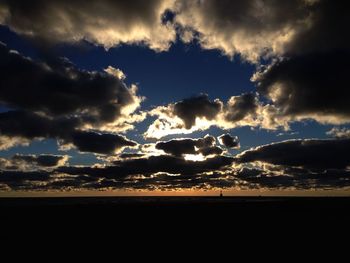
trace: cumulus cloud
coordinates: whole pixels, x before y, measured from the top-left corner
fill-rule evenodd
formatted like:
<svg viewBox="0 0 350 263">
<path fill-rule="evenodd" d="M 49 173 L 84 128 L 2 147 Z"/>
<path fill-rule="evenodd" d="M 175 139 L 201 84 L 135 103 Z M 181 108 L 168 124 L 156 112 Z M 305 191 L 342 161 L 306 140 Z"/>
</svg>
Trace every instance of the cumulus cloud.
<svg viewBox="0 0 350 263">
<path fill-rule="evenodd" d="M 5 45 L 0 44 L 0 55 L 2 59 L 0 63 L 0 102 L 4 105 L 10 108 L 15 108 L 40 113 L 50 117 L 68 116 L 78 116 L 84 121 L 85 125 L 104 126 L 102 124 L 118 122 L 118 118 L 122 117 L 125 110 L 129 108 L 136 110 L 140 105 L 142 98 L 136 95 L 137 90 L 137 86 L 127 87 L 122 78 L 118 78 L 115 74 L 96 72 L 90 72 L 77 69 L 72 63 L 65 59 L 55 59 L 52 61 L 39 63 L 34 61 L 8 49 Z M 108 72 L 111 72 L 111 68 L 109 68 Z"/>
<path fill-rule="evenodd" d="M 72 135 L 72 144 L 77 147 L 78 150 L 82 152 L 90 152 L 104 154 L 113 154 L 122 149 L 126 147 L 133 147 L 137 146 L 137 143 L 129 140 L 124 137 L 124 136 L 112 134 L 104 134 L 93 132 L 74 132 Z"/>
<path fill-rule="evenodd" d="M 66 60 L 54 60 L 49 63 L 43 62 L 36 62 L 8 49 L 5 45 L 0 44 L 0 51 L 2 58 L 0 62 L 0 103 L 13 110 L 0 113 L 0 147 L 4 149 L 17 145 L 28 144 L 29 140 L 50 138 L 57 139 L 63 144 L 72 144 L 80 150 L 101 153 L 111 153 L 124 147 L 136 145 L 134 143 L 115 133 L 124 131 L 133 127 L 133 123 L 141 121 L 145 118 L 144 114 L 133 114 L 140 106 L 143 97 L 136 96 L 137 86 L 127 87 L 121 75 L 114 72 L 112 68 L 108 68 L 106 72 L 91 72 L 80 70 Z M 88 143 L 92 146 L 88 148 L 84 142 L 87 138 L 94 139 Z M 92 128 L 102 131 L 103 135 L 88 130 Z M 5 141 L 6 137 L 11 140 Z"/>
<path fill-rule="evenodd" d="M 209 100 L 207 95 L 199 95 L 201 96 L 194 97 L 178 102 L 173 105 L 173 114 L 178 117 L 181 118 L 184 123 L 184 128 L 188 129 L 192 128 L 195 124 L 197 118 L 201 118 L 205 119 L 209 121 L 214 119 L 222 109 L 222 103 L 218 99 L 212 102 Z"/>
<path fill-rule="evenodd" d="M 180 25 L 184 41 L 188 41 L 196 37 L 204 49 L 219 49 L 227 55 L 233 57 L 236 53 L 251 61 L 257 61 L 261 56 L 271 54 L 279 54 L 283 52 L 285 44 L 289 42 L 302 28 L 307 27 L 310 23 L 310 15 L 313 5 L 308 1 L 299 0 L 291 1 L 282 4 L 280 1 L 271 0 L 267 1 L 254 0 L 242 1 L 232 1 L 226 0 L 222 1 L 208 0 L 201 1 L 191 0 L 177 0 L 176 9 L 176 22 Z"/>
<path fill-rule="evenodd" d="M 208 135 L 203 138 L 197 139 L 176 139 L 165 142 L 158 142 L 155 146 L 156 149 L 161 150 L 166 153 L 176 156 L 182 156 L 187 154 L 196 155 L 200 154 L 204 156 L 215 155 L 219 155 L 223 153 L 223 150 L 219 147 L 215 145 L 216 141 L 214 137 Z"/>
<path fill-rule="evenodd" d="M 227 148 L 230 148 L 235 149 L 240 148 L 240 145 L 239 140 L 237 136 L 234 137 L 229 134 L 224 134 L 219 137 L 218 138 L 218 139 L 220 143 L 221 144 Z"/>
<path fill-rule="evenodd" d="M 263 104 L 259 99 L 257 94 L 253 93 L 246 93 L 238 96 L 234 96 L 229 99 L 227 103 L 224 103 L 218 99 L 211 101 L 207 95 L 201 95 L 183 100 L 183 101 L 172 103 L 166 106 L 159 106 L 149 112 L 150 115 L 159 117 L 149 127 L 144 136 L 147 138 L 161 138 L 173 134 L 188 134 L 195 131 L 208 129 L 212 126 L 216 126 L 225 129 L 230 129 L 243 126 L 258 127 L 274 130 L 280 127 L 287 129 L 288 123 L 284 116 L 280 114 L 277 108 L 270 104 Z"/>
<path fill-rule="evenodd" d="M 93 0 L 88 2 L 80 0 L 75 1 L 61 0 L 48 1 L 42 0 L 35 0 L 28 3 L 22 1 L 18 2 L 7 0 L 0 0 L 0 22 L 8 26 L 16 32 L 32 38 L 44 40 L 48 42 L 75 42 L 83 40 L 109 48 L 123 43 L 130 44 L 137 44 L 142 43 L 157 51 L 167 50 L 171 42 L 175 40 L 176 32 L 170 23 L 163 23 L 163 16 L 166 10 L 172 7 L 174 1 L 170 0 L 152 0 L 148 1 L 138 0 L 125 1 L 121 0 Z"/>
<path fill-rule="evenodd" d="M 237 161 L 242 163 L 261 162 L 276 165 L 314 169 L 346 169 L 350 164 L 350 158 L 348 152 L 350 145 L 350 140 L 348 139 L 331 140 L 309 139 L 305 139 L 303 140 L 290 140 L 261 146 L 244 152 L 237 156 Z"/>
<path fill-rule="evenodd" d="M 349 70 L 350 48 L 350 36 L 346 33 L 349 20 L 349 5 L 341 1 L 320 0 L 315 2 L 312 6 L 309 18 L 309 26 L 301 28 L 295 36 L 285 47 L 284 53 L 280 56 L 276 57 L 270 65 L 261 68 L 252 79 L 256 84 L 260 93 L 270 99 L 283 115 L 291 121 L 296 120 L 313 119 L 321 123 L 338 124 L 350 122 L 349 106 L 346 99 L 349 95 L 347 82 L 347 74 Z"/>
<path fill-rule="evenodd" d="M 154 123 L 150 125 L 144 136 L 148 138 L 158 138 L 158 139 L 171 134 L 188 134 L 194 131 L 207 129 L 212 125 L 211 122 L 215 120 L 220 112 L 222 112 L 223 104 L 219 99 L 212 101 L 204 94 L 201 95 L 182 100 L 182 101 L 170 104 L 166 106 L 159 106 L 149 112 L 149 115 L 158 117 Z"/>
<path fill-rule="evenodd" d="M 196 1 L 187 1 L 177 0 L 175 21 L 179 24 L 180 34 L 186 42 L 196 38 L 204 49 L 219 49 L 232 58 L 237 53 L 244 58 L 259 65 L 262 58 L 269 58 L 267 65 L 261 67 L 252 79 L 256 83 L 259 93 L 271 100 L 271 104 L 264 111 L 266 118 L 271 123 L 265 125 L 270 126 L 277 121 L 286 126 L 288 122 L 312 119 L 322 123 L 339 124 L 348 123 L 350 119 L 349 108 L 346 99 L 349 95 L 346 88 L 349 56 L 350 40 L 349 34 L 346 34 L 349 21 L 349 7 L 347 3 L 341 1 L 337 2 L 326 0 L 312 1 L 300 0 L 290 1 L 283 3 L 274 0 L 264 1 L 257 0 L 245 1 L 216 1 L 212 0 Z M 240 118 L 240 111 L 226 117 Z M 250 100 L 251 107 L 255 101 Z M 242 111 L 243 116 L 247 115 Z"/>
<path fill-rule="evenodd" d="M 266 68 L 254 75 L 253 80 L 257 83 L 258 91 L 270 99 L 277 108 L 281 110 L 281 114 L 287 117 L 291 120 L 297 120 L 311 118 L 323 123 L 332 123 L 336 124 L 345 123 L 350 121 L 350 108 L 346 98 L 350 95 L 347 85 L 347 72 L 350 70 L 348 62 L 350 55 L 350 51 L 336 51 L 325 53 L 316 53 L 292 57 L 279 60 L 273 63 Z"/>
<path fill-rule="evenodd" d="M 236 122 L 241 120 L 245 118 L 250 115 L 252 118 L 256 118 L 257 110 L 259 106 L 258 96 L 257 98 L 256 94 L 250 93 L 245 93 L 247 94 L 243 94 L 240 96 L 234 96 L 230 98 L 225 108 L 225 120 L 229 122 Z"/>
</svg>

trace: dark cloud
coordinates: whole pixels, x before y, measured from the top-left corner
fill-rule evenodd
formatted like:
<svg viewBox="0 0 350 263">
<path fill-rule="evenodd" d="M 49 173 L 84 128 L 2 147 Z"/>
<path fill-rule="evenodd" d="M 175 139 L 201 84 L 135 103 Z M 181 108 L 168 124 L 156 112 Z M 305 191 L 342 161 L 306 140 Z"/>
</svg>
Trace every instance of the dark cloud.
<svg viewBox="0 0 350 263">
<path fill-rule="evenodd" d="M 49 179 L 50 177 L 50 172 L 44 171 L 30 171 L 32 172 L 26 171 L 0 171 L 0 181 L 1 183 L 14 184 L 18 184 L 19 182 L 28 181 L 45 181 Z"/>
<path fill-rule="evenodd" d="M 228 148 L 239 148 L 240 146 L 240 144 L 237 136 L 234 137 L 229 134 L 224 134 L 219 137 L 218 138 L 219 142 L 223 145 Z"/>
<path fill-rule="evenodd" d="M 129 140 L 122 136 L 113 134 L 104 134 L 93 132 L 74 132 L 72 136 L 72 143 L 76 146 L 79 151 L 84 152 L 90 152 L 104 154 L 113 154 L 117 150 L 119 150 L 125 147 L 134 147 L 138 144 Z"/>
<path fill-rule="evenodd" d="M 235 96 L 230 99 L 225 107 L 225 117 L 226 121 L 232 122 L 236 122 L 241 120 L 247 117 L 247 115 L 251 115 L 255 117 L 257 113 L 256 112 L 259 106 L 259 102 L 257 97 L 256 94 L 252 93 L 247 93 L 239 96 Z"/>
<path fill-rule="evenodd" d="M 190 139 L 182 139 L 180 140 L 173 140 L 166 142 L 160 142 L 156 144 L 156 149 L 158 149 L 175 156 L 180 156 L 184 154 L 196 154 L 196 140 Z"/>
<path fill-rule="evenodd" d="M 0 44 L 0 54 L 1 58 L 0 65 L 0 104 L 13 110 L 0 113 L 0 135 L 9 138 L 22 138 L 28 140 L 47 138 L 57 139 L 63 144 L 72 144 L 82 151 L 108 154 L 127 146 L 132 146 L 136 144 L 119 135 L 86 131 L 88 127 L 100 128 L 108 131 L 110 124 L 112 130 L 118 130 L 118 126 L 125 122 L 131 124 L 127 121 L 122 121 L 126 116 L 122 111 L 128 107 L 128 121 L 133 118 L 129 115 L 139 106 L 140 100 L 135 94 L 136 88 L 129 89 L 116 74 L 111 74 L 117 69 L 109 68 L 109 73 L 90 72 L 79 70 L 67 60 L 52 59 L 49 64 L 43 62 L 39 63 L 24 57 L 14 51 L 8 50 L 6 46 Z M 16 142 L 8 144 L 2 139 L 0 148 L 12 147 Z"/>
<path fill-rule="evenodd" d="M 190 129 L 194 126 L 196 122 L 196 118 L 204 118 L 208 120 L 212 120 L 216 118 L 222 108 L 222 104 L 219 100 L 211 101 L 209 100 L 208 96 L 203 94 L 199 96 L 190 98 L 176 103 L 174 107 L 173 113 L 177 116 L 183 120 L 186 129 Z"/>
<path fill-rule="evenodd" d="M 151 177 L 145 177 L 141 178 L 136 176 L 131 176 L 127 178 L 117 179 L 96 178 L 88 176 L 61 176 L 60 178 L 48 177 L 39 177 L 45 175 L 38 173 L 36 175 L 28 173 L 21 173 L 21 180 L 16 181 L 1 181 L 1 174 L 0 177 L 0 188 L 5 184 L 8 187 L 3 189 L 22 190 L 101 190 L 112 189 L 135 190 L 163 190 L 186 189 L 195 189 L 204 190 L 218 188 L 227 188 L 235 186 L 237 183 L 233 177 L 226 177 L 216 173 L 209 175 L 179 175 L 175 176 L 163 173 L 155 175 Z M 15 173 L 11 173 L 5 176 L 11 177 Z M 31 175 L 33 180 L 25 180 L 25 178 L 31 178 Z M 44 181 L 37 180 L 39 179 Z"/>
<path fill-rule="evenodd" d="M 53 167 L 60 166 L 64 165 L 67 160 L 67 156 L 55 155 L 48 154 L 34 155 L 25 155 L 17 154 L 12 157 L 12 161 L 19 162 L 24 162 L 30 164 L 36 165 L 40 167 Z"/>
<path fill-rule="evenodd" d="M 204 147 L 199 149 L 198 152 L 202 154 L 203 156 L 220 155 L 224 152 L 221 148 L 217 146 L 212 146 L 214 147 Z"/>
<path fill-rule="evenodd" d="M 256 75 L 256 80 L 258 84 L 258 91 L 262 94 L 272 99 L 274 105 L 281 109 L 284 115 L 292 117 L 305 116 L 322 120 L 335 123 L 345 120 L 350 120 L 350 107 L 347 99 L 350 95 L 350 91 L 347 87 L 347 73 L 350 69 L 349 60 L 350 62 L 350 50 L 346 51 L 332 51 L 324 53 L 316 53 L 296 56 L 278 61 L 269 66 L 266 70 Z"/>
<path fill-rule="evenodd" d="M 132 0 L 128 1 L 118 0 L 91 0 L 88 2 L 81 0 L 72 1 L 66 0 L 54 0 L 50 1 L 40 0 L 34 0 L 29 3 L 21 1 L 0 0 L 0 22 L 8 26 L 13 30 L 19 33 L 36 39 L 40 39 L 50 43 L 63 42 L 73 42 L 85 40 L 102 45 L 107 48 L 123 43 L 144 43 L 156 50 L 166 50 L 171 42 L 176 39 L 174 30 L 171 26 L 162 23 L 162 16 L 166 9 L 171 6 L 172 1 L 164 0 L 151 0 L 147 1 L 139 0 Z"/>
<path fill-rule="evenodd" d="M 279 109 L 282 115 L 287 116 L 290 120 L 310 118 L 322 122 L 338 124 L 350 122 L 350 108 L 346 98 L 350 95 L 348 87 L 347 73 L 350 69 L 349 63 L 350 57 L 350 36 L 346 33 L 348 30 L 350 6 L 344 1 L 319 0 L 314 3 L 310 10 L 308 26 L 303 27 L 295 33 L 293 38 L 286 44 L 283 56 L 276 59 L 271 65 L 257 73 L 253 79 L 257 84 L 259 92 L 271 99 Z"/>
<path fill-rule="evenodd" d="M 348 153 L 350 145 L 350 139 L 328 140 L 323 140 L 311 139 L 309 140 L 292 140 L 261 146 L 244 152 L 237 156 L 237 160 L 242 163 L 254 162 L 258 161 L 275 165 L 309 168 L 310 169 L 344 169 L 350 165 L 350 156 Z"/>
<path fill-rule="evenodd" d="M 58 118 L 52 119 L 41 115 L 26 111 L 10 111 L 6 112 L 0 113 L 0 132 L 2 135 L 13 136 L 21 137 L 30 139 L 43 138 L 68 138 L 73 130 L 81 125 L 81 123 L 78 119 L 74 118 Z"/>
<path fill-rule="evenodd" d="M 8 136 L 22 137 L 23 138 L 30 139 L 53 138 L 59 140 L 61 144 L 73 144 L 79 151 L 106 154 L 110 154 L 125 147 L 131 147 L 136 146 L 136 143 L 129 140 L 122 136 L 114 134 L 101 133 L 77 130 L 80 124 L 80 120 L 73 118 L 69 119 L 65 118 L 55 118 L 53 119 L 29 112 L 19 111 L 10 111 L 8 112 L 0 113 L 0 134 Z"/>
<path fill-rule="evenodd" d="M 260 126 L 267 129 L 275 129 L 285 124 L 279 121 L 271 115 L 275 112 L 275 108 L 271 105 L 263 103 L 259 101 L 258 94 L 254 93 L 244 93 L 238 96 L 233 96 L 225 103 L 218 99 L 211 101 L 207 95 L 201 95 L 194 97 L 185 99 L 179 102 L 157 107 L 148 113 L 152 116 L 157 116 L 158 118 L 148 129 L 144 136 L 148 138 L 161 138 L 170 134 L 175 134 L 188 133 L 188 129 L 192 131 L 209 129 L 212 125 L 225 129 L 231 129 L 243 126 L 250 126 L 255 127 Z"/>
<path fill-rule="evenodd" d="M 156 145 L 156 149 L 164 151 L 166 153 L 176 156 L 181 156 L 185 154 L 197 154 L 201 153 L 205 156 L 214 155 L 220 155 L 223 151 L 220 147 L 215 146 L 216 142 L 215 137 L 206 135 L 204 138 L 196 139 L 176 139 L 165 142 L 158 142 Z"/>
<path fill-rule="evenodd" d="M 121 115 L 121 109 L 138 102 L 134 93 L 124 84 L 122 80 L 108 73 L 92 72 L 80 70 L 68 61 L 63 59 L 57 59 L 53 61 L 39 63 L 24 57 L 16 52 L 11 51 L 5 46 L 0 43 L 0 57 L 2 58 L 0 62 L 0 103 L 10 108 L 19 109 L 34 112 L 39 112 L 51 117 L 72 116 L 79 116 L 84 122 L 96 125 L 116 121 Z"/>
<path fill-rule="evenodd" d="M 345 1 L 319 0 L 314 3 L 308 10 L 309 16 L 309 26 L 299 28 L 297 34 L 286 44 L 285 53 L 289 56 L 311 53 L 318 53 L 327 52 L 331 50 L 336 50 L 349 49 L 350 45 L 350 36 L 346 33 L 348 29 L 350 5 Z"/>
<path fill-rule="evenodd" d="M 101 167 L 62 167 L 57 170 L 59 172 L 74 175 L 86 175 L 110 179 L 114 179 L 121 178 L 132 175 L 138 175 L 149 176 L 156 173 L 163 173 L 187 175 L 193 175 L 221 170 L 229 166 L 233 163 L 233 158 L 224 156 L 218 156 L 201 161 L 198 162 L 186 160 L 180 157 L 166 155 L 161 156 L 151 156 L 146 158 L 128 159 L 120 161 L 115 161 L 113 165 L 100 168 Z"/>
</svg>

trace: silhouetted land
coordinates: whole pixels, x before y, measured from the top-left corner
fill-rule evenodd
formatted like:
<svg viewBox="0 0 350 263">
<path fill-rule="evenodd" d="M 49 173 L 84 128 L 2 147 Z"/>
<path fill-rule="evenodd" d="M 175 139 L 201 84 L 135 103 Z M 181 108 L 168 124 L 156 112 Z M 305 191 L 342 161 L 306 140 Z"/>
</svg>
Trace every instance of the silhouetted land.
<svg viewBox="0 0 350 263">
<path fill-rule="evenodd" d="M 311 216 L 336 217 L 341 217 L 348 216 L 350 209 L 350 197 L 63 197 L 58 198 L 0 198 L 0 209 L 4 212 L 11 212 L 22 213 L 29 216 L 46 211 L 56 214 L 68 212 L 72 214 L 79 213 L 88 213 L 94 211 L 98 211 L 103 214 L 117 215 L 126 212 L 130 214 L 161 212 L 165 212 L 169 214 L 181 212 L 205 214 L 215 212 L 220 212 L 226 215 L 233 215 L 237 218 L 254 214 L 258 215 L 260 219 L 270 214 L 277 215 L 287 215 L 302 214 Z M 11 217 L 11 213 L 3 213 L 2 215 Z"/>
<path fill-rule="evenodd" d="M 124 230 L 128 232 L 127 236 L 138 235 L 146 236 L 153 235 L 157 232 L 163 235 L 188 235 L 189 233 L 204 236 L 209 233 L 213 235 L 235 235 L 239 232 L 251 231 L 252 234 L 263 231 L 265 236 L 273 231 L 283 235 L 287 233 L 307 233 L 311 235 L 322 234 L 327 232 L 343 234 L 348 227 L 350 220 L 350 198 L 343 197 L 187 197 L 73 197 L 71 198 L 0 198 L 0 221 L 3 233 L 9 231 L 9 236 L 16 237 L 12 231 L 20 232 L 21 236 L 29 237 L 35 235 L 65 235 L 74 233 L 81 236 L 121 234 Z"/>
</svg>

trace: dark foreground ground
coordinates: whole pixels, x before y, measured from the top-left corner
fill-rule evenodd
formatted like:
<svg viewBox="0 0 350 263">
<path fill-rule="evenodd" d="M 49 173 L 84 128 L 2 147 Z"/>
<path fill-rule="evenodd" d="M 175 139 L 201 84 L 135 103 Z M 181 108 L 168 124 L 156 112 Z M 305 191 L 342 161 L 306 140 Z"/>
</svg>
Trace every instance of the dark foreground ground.
<svg viewBox="0 0 350 263">
<path fill-rule="evenodd" d="M 210 216 L 215 212 L 218 217 L 226 217 L 239 220 L 240 218 L 247 219 L 251 216 L 255 216 L 255 220 L 262 220 L 271 216 L 282 217 L 286 216 L 290 217 L 297 216 L 316 217 L 320 219 L 325 218 L 329 219 L 336 218 L 350 218 L 350 197 L 69 197 L 65 198 L 0 198 L 0 209 L 2 213 L 2 218 L 10 218 L 15 215 L 22 215 L 28 218 L 39 216 L 44 213 L 44 216 L 64 216 L 67 212 L 72 216 L 97 212 L 102 216 L 112 216 L 118 218 L 137 216 L 148 216 L 157 213 L 163 213 L 164 216 L 175 216 L 182 213 L 195 216 Z"/>
<path fill-rule="evenodd" d="M 0 199 L 0 243 L 5 244 L 0 246 L 0 252 L 11 251 L 11 257 L 32 255 L 43 260 L 33 262 L 52 262 L 45 260 L 72 253 L 87 256 L 96 252 L 100 257 L 109 253 L 117 260 L 123 252 L 131 260 L 141 256 L 143 262 L 152 261 L 159 256 L 163 262 L 184 262 L 188 255 L 194 255 L 195 263 L 200 256 L 206 262 L 219 262 L 234 257 L 241 252 L 245 258 L 258 257 L 265 255 L 267 259 L 276 257 L 278 252 L 285 251 L 283 257 L 288 258 L 300 252 L 303 256 L 293 262 L 306 261 L 304 256 L 306 251 L 313 258 L 317 255 L 331 254 L 332 262 L 343 262 L 332 259 L 342 251 L 348 251 L 348 248 L 342 250 L 340 244 L 347 247 L 350 227 L 350 198 L 338 198 L 232 197 L 126 197 L 50 198 Z M 60 262 L 74 262 L 67 257 Z M 320 243 L 325 247 L 321 248 L 318 244 L 314 250 L 312 246 Z M 50 258 L 44 257 L 43 251 L 49 254 Z M 112 262 L 107 260 L 98 260 L 93 262 Z M 335 252 L 329 249 L 332 245 L 336 247 Z M 208 260 L 210 254 L 212 259 Z"/>
<path fill-rule="evenodd" d="M 156 231 L 175 234 L 181 233 L 185 236 L 189 233 L 207 233 L 211 231 L 216 234 L 235 233 L 239 231 L 263 231 L 268 233 L 272 231 L 283 233 L 297 229 L 301 229 L 305 232 L 323 233 L 327 231 L 342 233 L 350 228 L 350 198 L 339 197 L 239 197 L 99 197 L 73 198 L 0 198 L 0 222 L 3 230 L 32 231 L 36 234 L 49 231 L 91 233 L 95 231 L 103 233 L 130 231 L 138 233 L 146 231 L 147 235 L 152 235 Z"/>
</svg>

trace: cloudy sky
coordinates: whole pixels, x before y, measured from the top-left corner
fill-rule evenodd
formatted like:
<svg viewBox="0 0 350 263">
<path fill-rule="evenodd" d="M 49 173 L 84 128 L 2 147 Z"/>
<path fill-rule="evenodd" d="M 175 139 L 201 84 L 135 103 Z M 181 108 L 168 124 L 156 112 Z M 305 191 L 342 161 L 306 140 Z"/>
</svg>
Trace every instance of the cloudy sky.
<svg viewBox="0 0 350 263">
<path fill-rule="evenodd" d="M 346 193 L 350 186 L 350 91 L 347 79 L 350 67 L 349 5 L 344 1 L 318 0 L 234 0 L 93 0 L 89 1 L 47 0 L 22 1 L 0 0 L 0 192 L 4 195 L 17 192 L 38 191 L 45 193 L 70 192 L 131 193 L 168 191 L 173 194 L 184 192 L 195 194 L 223 190 L 230 194 L 238 194 L 243 191 L 259 194 L 264 191 L 279 192 L 341 192 Z"/>
</svg>

